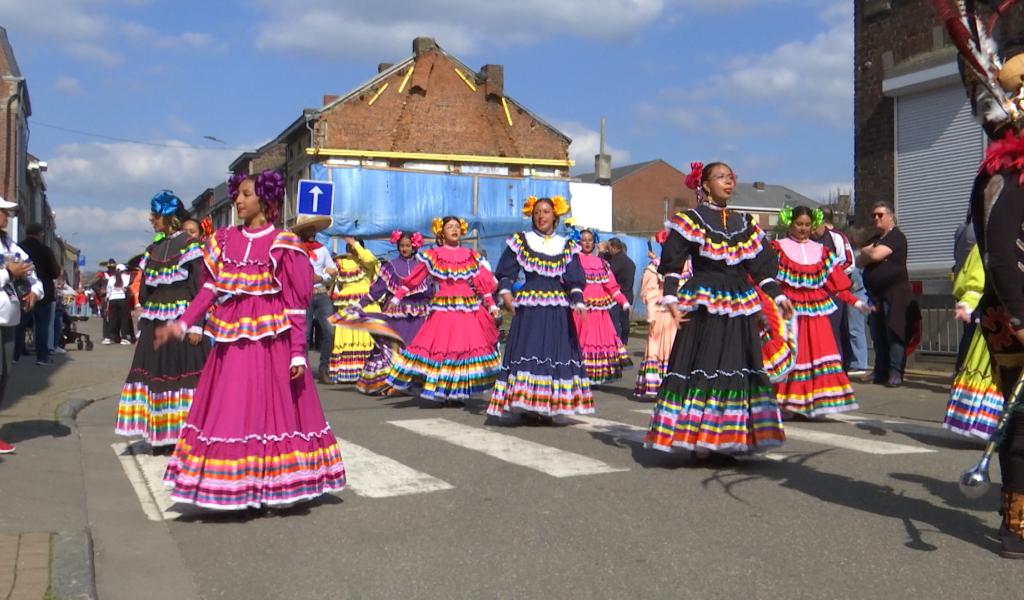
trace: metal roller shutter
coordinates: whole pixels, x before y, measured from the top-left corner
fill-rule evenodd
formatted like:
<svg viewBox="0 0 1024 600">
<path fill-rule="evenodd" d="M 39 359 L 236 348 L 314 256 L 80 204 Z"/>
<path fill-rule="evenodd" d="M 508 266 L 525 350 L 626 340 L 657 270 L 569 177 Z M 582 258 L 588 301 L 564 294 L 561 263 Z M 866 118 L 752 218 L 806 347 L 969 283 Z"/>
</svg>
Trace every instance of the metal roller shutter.
<svg viewBox="0 0 1024 600">
<path fill-rule="evenodd" d="M 896 100 L 896 209 L 899 226 L 908 238 L 908 267 L 911 271 L 938 270 L 948 271 L 952 266 L 953 237 L 956 227 L 965 217 L 972 183 L 985 148 L 984 133 L 971 114 L 970 105 L 961 87 L 956 85 L 900 96 Z"/>
</svg>

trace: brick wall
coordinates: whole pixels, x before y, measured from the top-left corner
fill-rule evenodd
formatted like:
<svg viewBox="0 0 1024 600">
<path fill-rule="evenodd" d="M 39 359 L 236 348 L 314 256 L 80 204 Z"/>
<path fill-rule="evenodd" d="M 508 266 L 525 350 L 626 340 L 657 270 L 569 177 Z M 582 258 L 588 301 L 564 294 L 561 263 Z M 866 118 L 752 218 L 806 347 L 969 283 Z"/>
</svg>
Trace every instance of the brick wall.
<svg viewBox="0 0 1024 600">
<path fill-rule="evenodd" d="M 685 186 L 685 174 L 663 161 L 659 161 L 638 170 L 615 182 L 613 186 L 613 227 L 615 231 L 648 235 L 662 229 L 665 220 L 664 207 L 664 199 L 668 197 L 670 214 L 696 205 L 696 197 L 694 191 Z"/>
<path fill-rule="evenodd" d="M 317 136 L 321 145 L 326 148 L 541 158 L 568 159 L 568 141 L 507 98 L 512 125 L 508 124 L 501 101 L 504 86 L 489 85 L 478 73 L 468 72 L 439 50 L 427 50 L 415 57 L 414 72 L 401 93 L 399 89 L 408 72 L 408 68 L 398 70 L 371 90 L 336 105 L 325 112 L 318 123 Z M 455 71 L 457 67 L 477 86 L 473 91 Z M 388 86 L 371 105 L 370 101 L 385 82 Z"/>
<path fill-rule="evenodd" d="M 933 30 L 937 26 L 930 0 L 855 0 L 855 50 L 854 54 L 855 80 L 855 196 L 857 200 L 855 216 L 857 224 L 866 225 L 870 219 L 870 204 L 878 200 L 893 201 L 895 196 L 894 165 L 894 99 L 885 97 L 882 92 L 885 67 L 905 61 L 933 48 Z"/>
</svg>

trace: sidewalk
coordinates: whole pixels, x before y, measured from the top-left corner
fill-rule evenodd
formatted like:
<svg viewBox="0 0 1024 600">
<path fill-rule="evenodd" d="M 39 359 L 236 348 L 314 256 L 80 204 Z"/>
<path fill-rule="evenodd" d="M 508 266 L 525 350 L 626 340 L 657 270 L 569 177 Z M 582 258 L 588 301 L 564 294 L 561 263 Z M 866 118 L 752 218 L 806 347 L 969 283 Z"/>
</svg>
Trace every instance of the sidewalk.
<svg viewBox="0 0 1024 600">
<path fill-rule="evenodd" d="M 73 416 L 78 409 L 97 399 L 117 395 L 134 347 L 99 345 L 100 321 L 92 319 L 80 324 L 79 330 L 92 335 L 96 345 L 92 352 L 69 349 L 67 354 L 54 356 L 54 366 L 36 366 L 34 356 L 23 357 L 14 367 L 4 406 L 0 406 L 0 438 L 17 445 L 17 453 L 0 457 L 0 599 L 83 598 L 96 597 L 92 587 L 91 545 L 87 522 L 80 443 Z"/>
</svg>

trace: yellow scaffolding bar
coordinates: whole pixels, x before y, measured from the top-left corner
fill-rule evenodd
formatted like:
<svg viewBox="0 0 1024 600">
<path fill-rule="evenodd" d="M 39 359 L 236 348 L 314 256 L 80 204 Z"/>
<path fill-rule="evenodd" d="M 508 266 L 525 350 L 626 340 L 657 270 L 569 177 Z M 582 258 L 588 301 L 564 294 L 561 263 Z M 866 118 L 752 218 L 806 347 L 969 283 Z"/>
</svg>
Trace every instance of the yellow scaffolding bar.
<svg viewBox="0 0 1024 600">
<path fill-rule="evenodd" d="M 373 158 L 468 163 L 502 164 L 559 167 L 571 167 L 576 163 L 572 160 L 517 157 L 487 156 L 452 154 L 406 152 L 369 150 L 312 148 L 305 149 L 306 155 L 319 156 L 353 158 Z"/>
<path fill-rule="evenodd" d="M 509 108 L 505 97 L 501 97 L 501 102 L 507 122 L 510 128 L 513 124 Z"/>
<path fill-rule="evenodd" d="M 399 94 L 403 92 L 415 68 L 415 65 L 411 65 L 404 77 L 402 81 L 398 90 Z"/>
<path fill-rule="evenodd" d="M 368 102 L 368 106 L 372 106 L 376 101 L 389 86 L 389 82 L 386 82 L 379 88 L 373 96 Z"/>
<path fill-rule="evenodd" d="M 457 68 L 453 68 L 456 73 L 464 82 L 474 93 L 477 89 L 476 85 L 463 73 Z"/>
</svg>

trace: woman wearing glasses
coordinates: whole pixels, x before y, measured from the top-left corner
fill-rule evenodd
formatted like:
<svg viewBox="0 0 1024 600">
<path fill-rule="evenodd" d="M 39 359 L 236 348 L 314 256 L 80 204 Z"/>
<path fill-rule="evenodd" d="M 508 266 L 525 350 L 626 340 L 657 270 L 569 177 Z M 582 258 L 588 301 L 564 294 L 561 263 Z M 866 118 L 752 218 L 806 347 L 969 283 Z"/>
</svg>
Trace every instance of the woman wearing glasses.
<svg viewBox="0 0 1024 600">
<path fill-rule="evenodd" d="M 872 383 L 885 384 L 888 388 L 902 385 L 907 356 L 911 354 L 919 338 L 921 316 L 913 295 L 906 266 L 908 247 L 906 236 L 897 228 L 892 207 L 888 202 L 875 202 L 872 208 L 872 217 L 876 233 L 860 251 L 857 260 L 857 266 L 862 267 L 865 287 L 875 311 L 868 319 L 875 355 L 875 367 L 869 376 Z"/>
<path fill-rule="evenodd" d="M 666 452 L 678 448 L 694 451 L 697 457 L 706 457 L 709 453 L 744 454 L 780 445 L 785 438 L 772 384 L 765 369 L 759 327 L 762 307 L 754 283 L 772 298 L 788 320 L 794 309 L 775 279 L 778 268 L 776 254 L 764 240 L 764 233 L 750 215 L 729 210 L 728 204 L 736 184 L 735 172 L 725 163 L 712 163 L 706 166 L 695 163 L 686 183 L 697 190 L 699 206 L 675 215 L 668 223 L 669 234 L 664 243 L 658 272 L 664 276 L 663 302 L 677 322 L 688 321 L 676 334 L 667 372 L 659 390 L 645 445 Z M 680 275 L 688 258 L 692 264 L 692 276 L 680 286 Z"/>
</svg>

